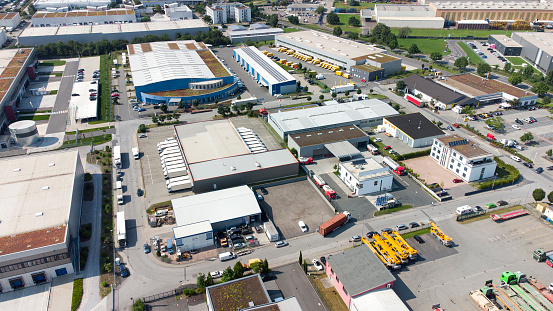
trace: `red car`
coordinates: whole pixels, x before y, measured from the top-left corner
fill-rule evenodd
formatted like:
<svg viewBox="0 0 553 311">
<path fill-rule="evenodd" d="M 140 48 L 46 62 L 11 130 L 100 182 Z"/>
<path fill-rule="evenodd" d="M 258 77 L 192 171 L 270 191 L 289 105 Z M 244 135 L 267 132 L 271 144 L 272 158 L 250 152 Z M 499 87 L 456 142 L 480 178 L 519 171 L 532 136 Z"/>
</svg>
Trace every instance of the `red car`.
<svg viewBox="0 0 553 311">
<path fill-rule="evenodd" d="M 111 94 L 111 97 L 117 97 L 120 95 L 118 93 L 115 93 Z"/>
<path fill-rule="evenodd" d="M 457 178 L 452 180 L 454 181 L 452 182 L 457 183 L 461 183 L 462 181 L 462 179 L 459 179 Z"/>
<path fill-rule="evenodd" d="M 453 123 L 452 126 L 456 128 L 459 128 L 461 126 L 457 123 Z"/>
<path fill-rule="evenodd" d="M 366 80 L 365 79 L 361 79 L 361 82 L 366 82 Z"/>
<path fill-rule="evenodd" d="M 391 149 L 391 146 L 386 146 L 385 145 L 384 150 L 388 150 Z"/>
</svg>

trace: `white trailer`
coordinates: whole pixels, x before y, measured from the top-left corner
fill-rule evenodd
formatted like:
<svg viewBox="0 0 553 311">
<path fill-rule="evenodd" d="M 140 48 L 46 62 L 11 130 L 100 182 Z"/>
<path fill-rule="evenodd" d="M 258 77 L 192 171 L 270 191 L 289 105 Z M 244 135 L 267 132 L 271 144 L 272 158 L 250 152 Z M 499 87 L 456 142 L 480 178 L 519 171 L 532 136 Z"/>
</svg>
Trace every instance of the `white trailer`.
<svg viewBox="0 0 553 311">
<path fill-rule="evenodd" d="M 253 153 L 257 153 L 267 151 L 267 149 L 263 147 L 258 147 L 254 148 L 250 148 L 251 152 Z"/>
<path fill-rule="evenodd" d="M 175 169 L 180 169 L 182 168 L 187 169 L 186 165 L 184 163 L 180 164 L 177 163 L 177 164 L 166 166 L 163 169 L 164 174 L 168 172 L 167 171 Z"/>
<path fill-rule="evenodd" d="M 166 157 L 161 158 L 161 162 L 163 165 L 163 163 L 179 159 L 183 160 L 183 159 L 182 155 L 178 154 L 174 154 L 176 155 L 170 155 Z"/>
<path fill-rule="evenodd" d="M 125 216 L 124 211 L 120 211 L 122 212 L 117 212 L 117 235 L 118 239 L 119 247 L 125 247 L 126 245 L 126 231 Z"/>
<path fill-rule="evenodd" d="M 175 141 L 170 141 L 168 142 L 163 142 L 159 144 L 158 145 L 158 152 L 160 153 L 165 149 L 171 147 L 178 147 L 178 143 Z"/>
<path fill-rule="evenodd" d="M 182 176 L 171 178 L 166 180 L 166 184 L 167 186 L 171 183 L 173 183 L 181 181 L 190 180 L 190 177 L 187 175 L 183 176 Z"/>
<path fill-rule="evenodd" d="M 157 144 L 158 149 L 162 144 L 169 142 L 173 142 L 177 141 L 172 137 L 170 137 L 165 140 Z"/>
<path fill-rule="evenodd" d="M 133 155 L 134 159 L 139 159 L 140 155 L 139 152 L 139 148 L 137 147 L 133 147 L 132 150 Z"/>
<path fill-rule="evenodd" d="M 163 168 L 165 172 L 166 170 L 167 172 L 168 168 L 175 167 L 183 167 L 187 168 L 184 162 L 185 161 L 179 160 L 175 161 L 172 161 L 162 165 L 162 169 Z"/>
<path fill-rule="evenodd" d="M 175 169 L 171 169 L 164 173 L 164 175 L 166 179 L 171 178 L 183 176 L 188 174 L 186 168 L 177 168 Z"/>
<path fill-rule="evenodd" d="M 176 164 L 184 164 L 184 160 L 182 158 L 178 158 L 172 157 L 167 160 L 163 160 L 162 163 L 162 167 L 164 167 Z"/>
<path fill-rule="evenodd" d="M 347 91 L 351 91 L 355 89 L 355 85 L 350 83 L 349 84 L 343 85 L 335 86 L 331 88 L 331 92 L 336 93 L 343 93 Z"/>
<path fill-rule="evenodd" d="M 457 214 L 460 215 L 469 214 L 473 212 L 473 211 L 472 207 L 468 205 L 463 205 L 465 206 L 458 207 L 456 210 Z"/>
<path fill-rule="evenodd" d="M 179 149 L 179 151 L 169 151 L 169 152 L 164 154 L 160 156 L 160 159 L 163 160 L 169 158 L 175 157 L 177 156 L 182 157 L 182 154 Z"/>
<path fill-rule="evenodd" d="M 168 192 L 173 192 L 192 188 L 192 184 L 191 184 L 190 180 L 183 180 L 185 181 L 180 181 L 173 183 L 169 183 L 171 184 L 167 185 Z"/>
<path fill-rule="evenodd" d="M 160 157 L 164 157 L 169 154 L 180 153 L 181 153 L 180 148 L 176 147 L 173 147 L 165 149 L 161 152 Z"/>
<path fill-rule="evenodd" d="M 268 221 L 268 222 L 263 223 L 265 232 L 270 242 L 278 241 L 279 239 L 279 234 L 274 225 L 272 221 Z"/>
<path fill-rule="evenodd" d="M 235 100 L 230 103 L 234 106 L 235 105 L 241 106 L 239 105 L 246 105 L 247 103 L 251 103 L 254 105 L 258 103 L 258 99 L 255 97 L 251 97 L 251 98 L 236 100 Z"/>
<path fill-rule="evenodd" d="M 117 197 L 117 201 L 118 205 L 120 205 L 124 204 L 124 200 L 123 195 L 122 188 L 118 188 L 116 191 Z"/>
<path fill-rule="evenodd" d="M 121 168 L 122 163 L 121 156 L 121 151 L 120 146 L 114 146 L 113 149 L 113 161 L 117 168 Z"/>
</svg>

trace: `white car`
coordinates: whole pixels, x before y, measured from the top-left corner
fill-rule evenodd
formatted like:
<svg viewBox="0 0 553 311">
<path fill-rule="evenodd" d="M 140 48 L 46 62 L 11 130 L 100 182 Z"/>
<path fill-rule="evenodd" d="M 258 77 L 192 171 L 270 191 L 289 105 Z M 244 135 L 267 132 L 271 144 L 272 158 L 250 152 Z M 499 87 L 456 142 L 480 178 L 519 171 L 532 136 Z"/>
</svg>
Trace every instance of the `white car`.
<svg viewBox="0 0 553 311">
<path fill-rule="evenodd" d="M 318 271 L 322 271 L 324 268 L 320 262 L 318 260 L 314 259 L 313 258 L 312 262 L 315 267 Z"/>
<path fill-rule="evenodd" d="M 383 140 L 380 138 L 376 138 L 375 137 L 374 142 L 380 142 Z"/>
<path fill-rule="evenodd" d="M 275 243 L 275 247 L 278 248 L 283 247 L 289 245 L 288 242 L 284 241 L 280 241 Z"/>
<path fill-rule="evenodd" d="M 215 272 L 210 272 L 210 274 L 213 279 L 222 277 L 223 273 L 223 271 L 213 271 Z"/>
<path fill-rule="evenodd" d="M 512 127 L 513 129 L 520 130 L 520 128 L 517 124 L 513 124 Z"/>
<path fill-rule="evenodd" d="M 518 157 L 513 155 L 512 154 L 511 159 L 517 162 L 521 162 L 521 159 Z"/>
<path fill-rule="evenodd" d="M 298 223 L 299 226 L 302 232 L 307 232 L 308 230 L 308 229 L 304 222 L 300 220 Z"/>
</svg>

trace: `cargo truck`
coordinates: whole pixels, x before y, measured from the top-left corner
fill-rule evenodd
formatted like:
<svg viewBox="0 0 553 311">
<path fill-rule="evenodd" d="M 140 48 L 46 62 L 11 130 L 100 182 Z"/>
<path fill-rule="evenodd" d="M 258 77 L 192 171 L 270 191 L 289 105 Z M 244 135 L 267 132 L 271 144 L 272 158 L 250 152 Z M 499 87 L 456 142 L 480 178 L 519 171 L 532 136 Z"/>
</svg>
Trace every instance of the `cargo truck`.
<svg viewBox="0 0 553 311">
<path fill-rule="evenodd" d="M 321 187 L 325 185 L 326 185 L 326 183 L 321 177 L 317 175 L 313 175 L 313 179 L 318 186 Z"/>
<path fill-rule="evenodd" d="M 323 190 L 325 194 L 325 196 L 329 199 L 336 199 L 336 193 L 329 185 L 325 185 L 323 186 Z"/>
<path fill-rule="evenodd" d="M 167 185 L 168 192 L 173 192 L 182 190 L 191 189 L 192 187 L 190 180 L 181 180 L 183 181 L 178 181 Z"/>
<path fill-rule="evenodd" d="M 325 79 L 325 76 L 321 74 L 319 74 L 315 76 L 317 80 L 321 80 Z"/>
<path fill-rule="evenodd" d="M 120 188 L 118 188 L 116 192 L 117 194 L 117 201 L 118 205 L 122 205 L 124 202 L 122 189 Z"/>
<path fill-rule="evenodd" d="M 139 152 L 139 148 L 137 147 L 133 147 L 132 150 L 133 155 L 134 159 L 139 159 L 140 155 Z"/>
<path fill-rule="evenodd" d="M 405 169 L 405 168 L 400 165 L 389 157 L 385 156 L 387 157 L 384 157 L 383 164 L 387 165 L 393 172 L 400 176 L 404 175 L 406 174 Z"/>
<path fill-rule="evenodd" d="M 184 167 L 182 168 L 180 168 L 170 169 L 163 173 L 166 179 L 171 178 L 187 175 L 188 174 L 186 168 Z"/>
<path fill-rule="evenodd" d="M 231 260 L 235 258 L 237 258 L 236 254 L 232 252 L 227 252 L 219 254 L 219 257 L 220 261 L 224 261 Z"/>
<path fill-rule="evenodd" d="M 314 163 L 313 162 L 313 158 L 311 157 L 299 157 L 299 163 L 305 165 Z"/>
<path fill-rule="evenodd" d="M 125 247 L 126 245 L 126 231 L 125 216 L 124 211 L 120 211 L 122 212 L 117 212 L 116 216 L 117 220 L 117 235 L 119 247 Z"/>
<path fill-rule="evenodd" d="M 120 146 L 114 146 L 113 149 L 113 161 L 117 168 L 121 168 L 122 161 L 121 158 L 121 151 Z"/>
<path fill-rule="evenodd" d="M 379 151 L 377 147 L 370 144 L 369 145 L 368 143 L 367 148 L 373 155 L 378 155 L 379 153 Z"/>
<path fill-rule="evenodd" d="M 270 242 L 277 241 L 279 240 L 279 234 L 274 225 L 272 221 L 269 221 L 264 223 L 264 229 L 267 236 Z"/>
<path fill-rule="evenodd" d="M 351 216 L 350 212 L 345 211 L 344 212 L 337 215 L 332 218 L 326 222 L 320 225 L 318 230 L 320 234 L 324 237 L 338 228 L 349 221 Z"/>
<path fill-rule="evenodd" d="M 344 93 L 347 91 L 352 91 L 355 89 L 355 85 L 350 83 L 346 84 L 332 87 L 331 90 L 332 93 Z"/>
</svg>

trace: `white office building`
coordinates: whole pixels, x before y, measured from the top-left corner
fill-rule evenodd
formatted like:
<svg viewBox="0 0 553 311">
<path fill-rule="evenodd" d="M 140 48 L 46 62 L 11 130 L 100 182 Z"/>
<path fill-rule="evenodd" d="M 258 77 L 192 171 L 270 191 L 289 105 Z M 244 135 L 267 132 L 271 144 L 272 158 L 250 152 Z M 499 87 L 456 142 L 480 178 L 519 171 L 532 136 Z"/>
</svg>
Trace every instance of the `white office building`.
<svg viewBox="0 0 553 311">
<path fill-rule="evenodd" d="M 171 4 L 166 4 L 165 7 L 165 14 L 169 19 L 170 21 L 179 20 L 186 20 L 193 19 L 193 13 L 191 9 L 187 6 L 185 5 L 179 6 L 178 3 L 173 3 Z"/>
<path fill-rule="evenodd" d="M 241 3 L 214 3 L 212 6 L 206 7 L 206 14 L 211 17 L 213 24 L 225 24 L 231 20 L 234 20 L 234 22 L 251 22 L 251 9 Z"/>
<path fill-rule="evenodd" d="M 493 159 L 493 154 L 481 148 L 474 142 L 466 139 L 458 135 L 449 135 L 444 137 L 435 138 L 432 148 L 430 157 L 435 160 L 443 167 L 448 169 L 464 181 L 469 182 L 477 181 L 493 177 L 495 173 L 497 165 Z"/>
<path fill-rule="evenodd" d="M 237 23 L 248 22 L 252 21 L 251 20 L 251 8 L 247 6 L 238 6 L 234 7 L 234 18 Z"/>
<path fill-rule="evenodd" d="M 382 191 L 391 191 L 393 181 L 393 177 L 388 168 L 383 166 L 373 158 L 363 158 L 339 163 L 339 177 L 348 187 L 352 191 L 354 195 L 365 195 Z"/>
</svg>

